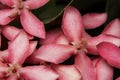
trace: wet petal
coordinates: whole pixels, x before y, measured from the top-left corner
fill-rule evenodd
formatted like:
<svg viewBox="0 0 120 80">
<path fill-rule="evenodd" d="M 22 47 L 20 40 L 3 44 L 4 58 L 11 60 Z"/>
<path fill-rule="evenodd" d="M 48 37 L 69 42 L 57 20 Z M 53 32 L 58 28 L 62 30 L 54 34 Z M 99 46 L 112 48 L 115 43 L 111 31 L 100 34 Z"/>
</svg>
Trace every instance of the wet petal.
<svg viewBox="0 0 120 80">
<path fill-rule="evenodd" d="M 45 66 L 28 66 L 30 67 L 26 67 L 19 69 L 19 71 L 21 78 L 25 79 L 26 80 L 57 80 L 58 76 L 53 70 Z"/>
<path fill-rule="evenodd" d="M 69 6 L 71 7 L 67 7 L 64 12 L 62 23 L 62 28 L 65 34 L 65 35 L 70 42 L 75 42 L 75 43 L 80 41 L 82 36 L 83 29 L 82 20 L 81 14 L 79 12 L 76 8 Z"/>
<path fill-rule="evenodd" d="M 103 60 L 104 59 L 111 65 L 115 67 L 120 68 L 120 51 L 119 47 L 118 47 L 115 45 L 111 43 L 107 42 L 101 42 L 101 43 L 97 45 L 97 48 L 99 53 L 102 58 L 103 56 Z"/>
<path fill-rule="evenodd" d="M 81 76 L 80 72 L 76 69 L 74 65 L 53 65 L 53 67 L 55 70 L 59 75 L 59 80 L 81 80 Z"/>
<path fill-rule="evenodd" d="M 100 26 L 104 23 L 105 23 L 105 22 L 107 19 L 107 13 L 88 13 L 84 15 L 83 16 L 83 24 L 86 30 L 87 29 L 91 29 L 96 28 Z"/>
<path fill-rule="evenodd" d="M 45 61 L 50 62 L 57 64 L 58 64 L 64 61 L 70 57 L 70 56 L 74 54 L 74 49 L 75 51 L 74 47 L 68 45 L 56 44 L 47 44 L 49 45 L 44 45 L 39 48 L 36 52 L 37 53 L 36 58 L 38 58 Z"/>
<path fill-rule="evenodd" d="M 92 62 L 88 56 L 83 52 L 79 52 L 76 57 L 75 60 L 75 65 L 80 72 L 83 80 L 96 80 L 96 72 Z"/>
<path fill-rule="evenodd" d="M 18 64 L 22 64 L 26 58 L 28 54 L 25 54 L 29 47 L 29 41 L 27 35 L 24 31 L 21 31 L 15 39 L 9 44 L 8 48 L 10 55 L 9 54 L 9 59 L 11 63 L 16 64 L 17 63 Z"/>
<path fill-rule="evenodd" d="M 26 0 L 24 3 L 25 6 L 30 9 L 35 9 L 39 8 L 47 3 L 49 0 Z"/>
<path fill-rule="evenodd" d="M 42 22 L 34 15 L 26 9 L 24 9 L 21 14 L 20 17 L 21 23 L 23 27 L 26 31 L 27 32 L 32 35 L 40 38 L 45 38 L 45 31 L 43 22 Z"/>
</svg>

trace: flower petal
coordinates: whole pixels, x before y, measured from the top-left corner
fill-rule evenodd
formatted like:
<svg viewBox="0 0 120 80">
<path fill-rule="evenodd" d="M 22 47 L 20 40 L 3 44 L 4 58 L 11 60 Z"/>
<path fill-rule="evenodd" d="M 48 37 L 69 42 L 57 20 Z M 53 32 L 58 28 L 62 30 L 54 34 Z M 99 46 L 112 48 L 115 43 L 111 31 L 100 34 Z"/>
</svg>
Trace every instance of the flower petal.
<svg viewBox="0 0 120 80">
<path fill-rule="evenodd" d="M 2 45 L 1 41 L 2 41 L 1 30 L 0 32 L 0 49 L 1 47 L 1 43 Z"/>
<path fill-rule="evenodd" d="M 101 42 L 105 42 L 103 41 L 108 42 L 115 44 L 116 46 L 120 46 L 120 38 L 114 36 L 102 34 L 101 35 L 94 37 L 91 38 L 87 40 L 87 51 L 91 54 L 96 54 L 94 55 L 98 54 L 96 46 L 98 44 Z"/>
<path fill-rule="evenodd" d="M 83 80 L 96 80 L 96 72 L 92 62 L 87 55 L 83 52 L 80 52 L 76 55 L 75 60 L 75 65 L 80 72 Z"/>
<path fill-rule="evenodd" d="M 10 62 L 14 64 L 22 64 L 26 58 L 28 54 L 25 54 L 29 47 L 29 41 L 27 35 L 24 31 L 21 31 L 15 39 L 9 44 L 8 49 L 10 54 L 9 57 Z"/>
<path fill-rule="evenodd" d="M 57 37 L 59 38 L 56 38 L 55 42 L 56 44 L 60 44 L 69 45 L 69 41 L 66 39 L 65 35 L 62 34 Z"/>
<path fill-rule="evenodd" d="M 75 43 L 80 41 L 82 36 L 83 30 L 82 19 L 81 15 L 77 9 L 73 7 L 70 6 L 66 8 L 64 12 L 62 23 L 62 28 L 65 34 L 65 35 L 70 42 L 75 42 Z"/>
<path fill-rule="evenodd" d="M 107 13 L 88 13 L 84 15 L 83 16 L 83 24 L 85 29 L 92 29 L 96 28 L 100 26 L 104 23 L 105 23 L 105 22 L 107 19 Z"/>
<path fill-rule="evenodd" d="M 45 31 L 43 22 L 42 22 L 29 11 L 26 9 L 25 9 L 21 12 L 20 17 L 21 23 L 23 27 L 26 31 L 27 32 L 32 35 L 40 38 L 45 38 Z"/>
<path fill-rule="evenodd" d="M 120 51 L 119 47 L 118 47 L 115 45 L 111 43 L 107 42 L 102 42 L 96 46 L 98 47 L 97 48 L 99 53 L 102 58 L 103 56 L 103 60 L 104 59 L 111 65 L 120 69 Z"/>
<path fill-rule="evenodd" d="M 2 28 L 2 32 L 4 36 L 8 39 L 12 41 L 13 40 L 14 40 L 17 35 L 18 35 L 20 31 L 21 30 L 13 26 L 5 26 Z"/>
<path fill-rule="evenodd" d="M 8 50 L 3 50 L 5 51 L 0 51 L 0 58 L 2 62 L 8 62 L 9 57 L 9 53 Z"/>
<path fill-rule="evenodd" d="M 17 11 L 14 9 L 2 9 L 4 10 L 0 10 L 0 25 L 5 25 L 9 23 L 13 20 L 14 20 L 15 17 L 12 17 L 17 14 Z"/>
<path fill-rule="evenodd" d="M 57 80 L 58 76 L 53 70 L 45 66 L 30 66 L 28 67 L 20 68 L 18 72 L 19 72 L 22 79 L 27 80 Z"/>
<path fill-rule="evenodd" d="M 37 41 L 30 41 L 29 44 L 29 48 L 27 52 L 25 53 L 29 55 L 28 56 L 32 54 L 35 50 L 37 45 Z"/>
<path fill-rule="evenodd" d="M 114 80 L 120 80 L 120 77 L 119 77 Z"/>
<path fill-rule="evenodd" d="M 28 57 L 27 58 L 25 62 L 25 63 L 32 64 L 41 64 L 39 63 L 43 61 L 37 58 L 36 57 L 37 53 L 35 52 L 38 50 L 36 50 Z"/>
<path fill-rule="evenodd" d="M 36 52 L 37 56 L 36 54 L 36 58 L 40 58 L 38 59 L 42 60 L 53 63 L 58 64 L 64 61 L 70 57 L 70 56 L 74 54 L 74 50 L 75 50 L 73 46 L 58 44 L 47 44 L 49 45 L 44 45 L 39 48 Z"/>
<path fill-rule="evenodd" d="M 81 75 L 79 71 L 78 71 L 74 65 L 53 65 L 53 67 L 55 70 L 59 75 L 59 80 L 81 80 Z"/>
<path fill-rule="evenodd" d="M 91 34 L 90 36 L 86 31 L 83 31 L 83 38 L 87 39 L 92 38 Z"/>
<path fill-rule="evenodd" d="M 4 80 L 18 80 L 18 76 L 16 74 L 12 74 L 6 79 Z"/>
<path fill-rule="evenodd" d="M 4 64 L 1 62 L 0 63 L 0 79 L 5 77 L 7 73 L 8 69 L 8 67 Z"/>
<path fill-rule="evenodd" d="M 101 58 L 97 64 L 96 69 L 97 67 L 97 80 L 113 80 L 113 74 L 114 70 L 113 72 L 113 67 L 112 67 L 102 59 Z M 104 74 L 103 75 L 103 73 L 104 73 Z"/>
<path fill-rule="evenodd" d="M 102 33 L 103 34 L 114 35 L 112 36 L 120 37 L 120 21 L 117 17 L 117 19 L 112 20 L 105 28 Z"/>
<path fill-rule="evenodd" d="M 0 0 L 1 3 L 10 7 L 12 7 L 14 4 L 14 0 Z"/>
<path fill-rule="evenodd" d="M 30 9 L 35 9 L 39 8 L 47 3 L 49 0 L 26 0 L 24 3 L 25 6 Z"/>
<path fill-rule="evenodd" d="M 57 37 L 61 34 L 63 34 L 62 30 L 59 28 L 55 28 L 57 29 L 53 29 L 47 32 L 46 33 L 46 38 L 44 39 L 40 39 L 40 44 L 44 45 L 43 44 L 55 43 Z"/>
</svg>

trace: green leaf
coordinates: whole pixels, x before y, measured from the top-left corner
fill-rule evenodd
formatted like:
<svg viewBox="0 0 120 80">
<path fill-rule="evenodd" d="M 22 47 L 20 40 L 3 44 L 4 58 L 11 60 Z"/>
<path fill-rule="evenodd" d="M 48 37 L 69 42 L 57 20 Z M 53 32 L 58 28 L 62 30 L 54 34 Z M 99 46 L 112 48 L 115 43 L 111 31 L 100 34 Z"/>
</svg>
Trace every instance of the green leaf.
<svg viewBox="0 0 120 80">
<path fill-rule="evenodd" d="M 71 0 L 66 4 L 59 4 L 61 5 L 56 4 L 56 1 L 55 0 L 51 0 L 48 2 L 49 3 L 44 6 L 38 9 L 33 11 L 39 19 L 45 23 L 46 24 L 47 24 L 56 19 L 57 17 L 61 15 L 64 10 L 65 7 L 71 4 L 73 0 Z"/>
</svg>

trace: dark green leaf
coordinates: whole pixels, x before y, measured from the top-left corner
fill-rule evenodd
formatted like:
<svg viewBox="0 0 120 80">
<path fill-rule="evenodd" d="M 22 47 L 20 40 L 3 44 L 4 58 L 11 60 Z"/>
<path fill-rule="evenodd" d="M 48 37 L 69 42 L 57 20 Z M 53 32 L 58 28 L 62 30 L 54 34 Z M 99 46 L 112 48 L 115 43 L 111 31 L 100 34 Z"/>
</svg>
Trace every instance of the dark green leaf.
<svg viewBox="0 0 120 80">
<path fill-rule="evenodd" d="M 33 11 L 40 20 L 41 20 L 46 24 L 47 24 L 54 20 L 60 15 L 61 15 L 61 14 L 64 10 L 65 7 L 71 4 L 73 0 L 71 0 L 66 4 L 57 4 L 58 1 L 56 0 L 50 0 L 49 3 L 42 7 L 38 9 Z"/>
</svg>

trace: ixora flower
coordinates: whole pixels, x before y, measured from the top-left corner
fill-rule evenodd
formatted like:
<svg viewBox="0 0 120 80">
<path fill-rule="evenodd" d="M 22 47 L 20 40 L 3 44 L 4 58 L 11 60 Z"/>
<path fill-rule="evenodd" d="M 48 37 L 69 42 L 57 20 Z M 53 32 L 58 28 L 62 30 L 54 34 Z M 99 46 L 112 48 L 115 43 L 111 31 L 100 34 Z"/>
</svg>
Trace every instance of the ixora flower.
<svg viewBox="0 0 120 80">
<path fill-rule="evenodd" d="M 58 78 L 58 74 L 49 67 L 42 65 L 27 66 L 23 67 L 22 65 L 27 57 L 33 53 L 36 48 L 37 42 L 38 41 L 30 41 L 28 36 L 24 30 L 19 30 L 19 32 L 15 37 L 14 35 L 14 39 L 9 42 L 8 49 L 0 52 L 0 79 L 9 80 L 56 80 Z M 14 29 L 13 27 L 12 29 Z M 21 43 L 22 41 L 22 45 Z"/>
<path fill-rule="evenodd" d="M 94 15 L 94 14 L 90 17 L 90 15 L 86 14 L 82 17 L 77 9 L 73 7 L 70 6 L 66 8 L 63 17 L 62 26 L 62 30 L 60 28 L 47 32 L 47 34 L 46 39 L 41 39 L 40 42 L 43 45 L 33 53 L 27 60 L 28 62 L 33 63 L 40 63 L 41 61 L 45 62 L 49 62 L 57 65 L 52 68 L 59 74 L 61 80 L 70 79 L 65 75 L 70 75 L 70 73 L 66 70 L 70 68 L 70 71 L 74 70 L 73 69 L 69 67 L 71 66 L 75 66 L 80 73 L 76 73 L 76 70 L 72 71 L 78 75 L 79 75 L 83 78 L 80 80 L 112 80 L 113 78 L 113 68 L 100 57 L 96 59 L 93 60 L 84 53 L 89 53 L 93 55 L 100 55 L 99 51 L 96 46 L 97 45 L 102 42 L 108 42 L 113 44 L 117 46 L 117 47 L 120 46 L 120 38 L 118 37 L 119 31 L 120 30 L 116 30 L 116 32 L 112 32 L 111 29 L 114 28 L 113 24 L 119 25 L 119 22 L 116 22 L 116 20 L 111 22 L 107 27 L 100 35 L 93 37 L 86 33 L 84 29 L 92 29 L 97 27 L 105 22 L 106 18 L 106 14 L 105 13 Z M 64 65 L 58 65 L 68 59 L 68 58 L 73 55 L 75 55 L 75 61 L 73 65 L 68 66 Z M 74 79 L 72 80 L 79 80 L 80 77 L 74 76 Z M 88 24 L 87 21 L 90 21 L 92 24 L 88 26 L 86 25 Z M 100 18 L 100 24 L 98 20 L 98 17 L 100 17 L 100 16 L 104 18 Z M 102 72 L 105 71 L 105 75 L 102 75 Z M 63 76 L 63 73 L 67 73 L 65 74 Z M 90 18 L 91 18 L 92 19 L 87 19 Z M 83 22 L 84 19 L 84 24 Z M 95 23 L 96 20 L 97 22 Z M 63 30 L 63 32 L 61 31 Z M 95 17 L 92 17 L 93 16 Z M 96 19 L 97 17 L 97 20 Z M 101 20 L 102 19 L 104 20 Z M 113 25 L 110 25 L 111 24 Z"/>
<path fill-rule="evenodd" d="M 10 7 L 5 9 L 0 10 L 0 25 L 5 25 L 12 21 L 13 20 L 14 20 L 17 15 L 20 15 L 20 20 L 22 25 L 25 30 L 25 31 L 34 36 L 41 38 L 45 38 L 45 33 L 44 26 L 43 22 L 42 22 L 29 11 L 30 10 L 36 9 L 42 6 L 48 2 L 50 0 L 24 0 L 26 1 L 18 0 L 0 0 L 1 3 Z"/>
<path fill-rule="evenodd" d="M 80 50 L 87 51 L 89 51 L 86 53 L 92 53 L 90 54 L 98 55 L 98 54 L 97 50 L 96 45 L 99 44 L 99 43 L 104 41 L 113 43 L 118 46 L 120 45 L 120 38 L 118 38 L 114 36 L 110 35 L 102 34 L 98 36 L 94 37 L 89 36 L 84 30 L 84 26 L 82 21 L 82 17 L 77 9 L 73 7 L 70 6 L 66 8 L 63 16 L 62 24 L 62 28 L 63 32 L 54 32 L 48 35 L 47 37 L 49 38 L 46 43 L 50 43 L 49 44 L 42 45 L 37 51 L 36 49 L 35 55 L 38 59 L 53 63 L 58 64 L 65 61 L 67 59 L 72 55 L 76 55 Z M 54 36 L 55 33 L 56 38 L 55 39 L 56 42 L 52 42 L 52 41 L 54 37 L 51 37 L 51 40 L 50 38 L 50 36 L 52 36 Z M 99 15 L 95 15 L 97 16 L 101 16 L 100 13 Z M 46 42 L 42 43 L 44 44 Z M 95 23 L 95 18 L 94 21 Z M 58 34 L 59 36 L 56 35 Z M 53 57 L 54 55 L 54 59 Z M 54 34 L 52 35 L 51 34 L 52 34 Z M 51 44 L 50 42 L 51 41 Z"/>
</svg>

